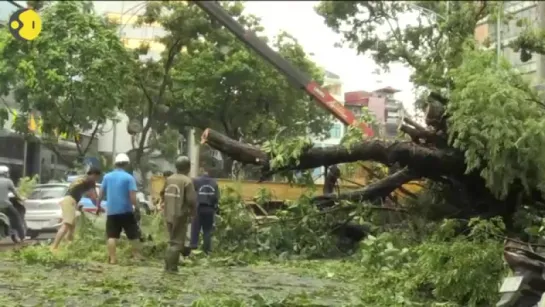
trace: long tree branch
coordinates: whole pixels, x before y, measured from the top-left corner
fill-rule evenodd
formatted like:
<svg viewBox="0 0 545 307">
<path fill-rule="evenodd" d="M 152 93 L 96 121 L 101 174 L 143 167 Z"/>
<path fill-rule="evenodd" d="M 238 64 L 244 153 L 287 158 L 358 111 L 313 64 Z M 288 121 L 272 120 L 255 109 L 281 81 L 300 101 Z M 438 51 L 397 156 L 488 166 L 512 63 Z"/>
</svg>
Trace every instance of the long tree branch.
<svg viewBox="0 0 545 307">
<path fill-rule="evenodd" d="M 86 154 L 92 144 L 95 137 L 99 129 L 99 128 L 102 124 L 97 122 L 96 126 L 95 127 L 90 136 L 90 140 L 89 141 L 85 147 L 83 154 L 84 155 Z"/>
<path fill-rule="evenodd" d="M 314 147 L 302 152 L 298 158 L 290 161 L 288 157 L 284 157 L 290 162 L 273 171 L 311 169 L 327 165 L 369 160 L 382 163 L 386 165 L 392 165 L 396 163 L 403 167 L 407 167 L 425 177 L 437 177 L 445 174 L 453 176 L 463 177 L 466 168 L 463 155 L 452 149 L 442 149 L 426 147 L 409 142 L 403 142 L 375 140 L 365 140 L 348 147 L 344 145 L 338 145 L 325 148 L 318 148 Z M 270 171 L 270 160 L 276 158 L 271 156 L 257 147 L 239 142 L 211 129 L 206 129 L 201 136 L 201 143 L 206 144 L 240 162 L 247 164 L 260 165 L 265 172 Z"/>
<path fill-rule="evenodd" d="M 163 103 L 164 96 L 167 86 L 169 77 L 169 73 L 173 65 L 175 56 L 180 52 L 181 46 L 181 38 L 178 38 L 171 46 L 168 51 L 168 55 L 164 65 L 164 72 L 158 95 L 158 98 L 156 102 L 153 101 L 149 95 L 149 94 L 145 96 L 148 98 L 148 116 L 147 121 L 141 133 L 141 137 L 138 145 L 139 149 L 136 155 L 136 163 L 138 163 L 143 153 L 142 149 L 145 145 L 147 137 L 147 135 L 153 124 L 154 105 L 157 104 L 159 105 Z M 140 84 L 144 89 L 144 86 L 140 78 Z"/>
<path fill-rule="evenodd" d="M 368 185 L 364 189 L 338 194 L 330 194 L 317 196 L 312 198 L 312 202 L 322 208 L 327 207 L 331 207 L 336 201 L 344 200 L 359 203 L 385 197 L 387 196 L 407 182 L 420 178 L 419 175 L 407 169 L 404 169 L 389 176 Z"/>
</svg>

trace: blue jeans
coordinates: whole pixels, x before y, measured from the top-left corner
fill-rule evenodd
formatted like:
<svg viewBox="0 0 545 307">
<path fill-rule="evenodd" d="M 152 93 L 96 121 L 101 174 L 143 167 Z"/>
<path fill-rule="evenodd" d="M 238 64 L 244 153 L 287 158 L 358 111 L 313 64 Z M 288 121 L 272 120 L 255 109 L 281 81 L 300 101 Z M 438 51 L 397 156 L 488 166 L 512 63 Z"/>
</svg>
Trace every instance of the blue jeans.
<svg viewBox="0 0 545 307">
<path fill-rule="evenodd" d="M 203 206 L 199 205 L 197 212 L 197 216 L 192 223 L 191 236 L 191 249 L 197 249 L 198 247 L 199 236 L 202 229 L 203 235 L 203 251 L 208 254 L 211 250 L 212 231 L 213 231 L 215 213 L 215 209 L 207 206 Z"/>
</svg>

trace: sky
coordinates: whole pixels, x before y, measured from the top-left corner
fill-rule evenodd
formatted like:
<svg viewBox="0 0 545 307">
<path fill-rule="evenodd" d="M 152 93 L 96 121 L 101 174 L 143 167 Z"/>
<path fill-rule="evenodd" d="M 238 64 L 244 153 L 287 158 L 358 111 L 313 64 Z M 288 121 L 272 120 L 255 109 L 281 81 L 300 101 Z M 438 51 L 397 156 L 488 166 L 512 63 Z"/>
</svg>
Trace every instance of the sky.
<svg viewBox="0 0 545 307">
<path fill-rule="evenodd" d="M 394 97 L 403 102 L 405 109 L 412 114 L 414 98 L 413 86 L 409 79 L 411 73 L 410 69 L 400 64 L 391 65 L 391 71 L 380 75 L 372 74 L 377 67 L 370 56 L 358 55 L 356 51 L 347 47 L 335 48 L 333 43 L 341 41 L 341 35 L 328 28 L 323 19 L 313 9 L 320 1 L 248 1 L 246 5 L 246 11 L 261 18 L 266 34 L 271 37 L 284 30 L 294 36 L 308 53 L 313 53 L 312 59 L 321 67 L 340 76 L 343 83 L 343 92 L 362 90 L 369 91 L 389 86 L 401 91 Z"/>
</svg>

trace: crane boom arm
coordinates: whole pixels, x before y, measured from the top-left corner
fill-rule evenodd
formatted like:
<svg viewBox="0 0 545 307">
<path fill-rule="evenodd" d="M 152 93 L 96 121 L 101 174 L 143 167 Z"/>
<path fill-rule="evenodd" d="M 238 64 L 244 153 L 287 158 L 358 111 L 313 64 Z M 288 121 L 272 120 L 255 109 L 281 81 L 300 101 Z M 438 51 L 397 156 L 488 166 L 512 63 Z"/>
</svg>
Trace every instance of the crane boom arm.
<svg viewBox="0 0 545 307">
<path fill-rule="evenodd" d="M 191 1 L 208 14 L 212 18 L 225 27 L 239 39 L 256 52 L 260 56 L 269 62 L 292 82 L 312 96 L 318 103 L 346 125 L 351 125 L 356 122 L 356 118 L 353 113 L 336 100 L 328 91 L 320 87 L 320 85 L 290 63 L 282 57 L 265 43 L 256 36 L 254 32 L 248 31 L 241 25 L 216 1 Z M 361 128 L 366 135 L 373 136 L 373 130 L 365 124 L 361 124 Z"/>
</svg>

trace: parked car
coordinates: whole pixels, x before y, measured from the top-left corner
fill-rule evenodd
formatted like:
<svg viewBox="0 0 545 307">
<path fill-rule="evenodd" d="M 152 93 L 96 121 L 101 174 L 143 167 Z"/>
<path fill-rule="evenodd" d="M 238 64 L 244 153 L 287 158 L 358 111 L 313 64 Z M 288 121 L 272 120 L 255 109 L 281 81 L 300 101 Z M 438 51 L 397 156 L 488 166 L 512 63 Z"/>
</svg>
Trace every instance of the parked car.
<svg viewBox="0 0 545 307">
<path fill-rule="evenodd" d="M 147 214 L 151 214 L 154 209 L 154 207 L 151 202 L 147 200 L 143 192 L 138 191 L 136 195 L 140 208 L 144 210 Z M 84 197 L 80 200 L 80 204 L 83 205 L 83 211 L 95 213 L 97 208 L 90 198 Z M 101 203 L 101 212 L 107 212 L 107 203 L 104 199 Z M 97 188 L 96 192 L 98 196 L 101 185 L 97 184 Z"/>
<path fill-rule="evenodd" d="M 69 184 L 67 183 L 51 183 L 49 184 L 42 184 L 36 185 L 24 202 L 24 205 L 26 210 L 25 221 L 27 225 L 27 237 L 35 238 L 42 233 L 56 233 L 62 224 L 62 212 L 59 203 L 66 194 Z M 79 216 L 79 212 L 75 213 Z"/>
</svg>

